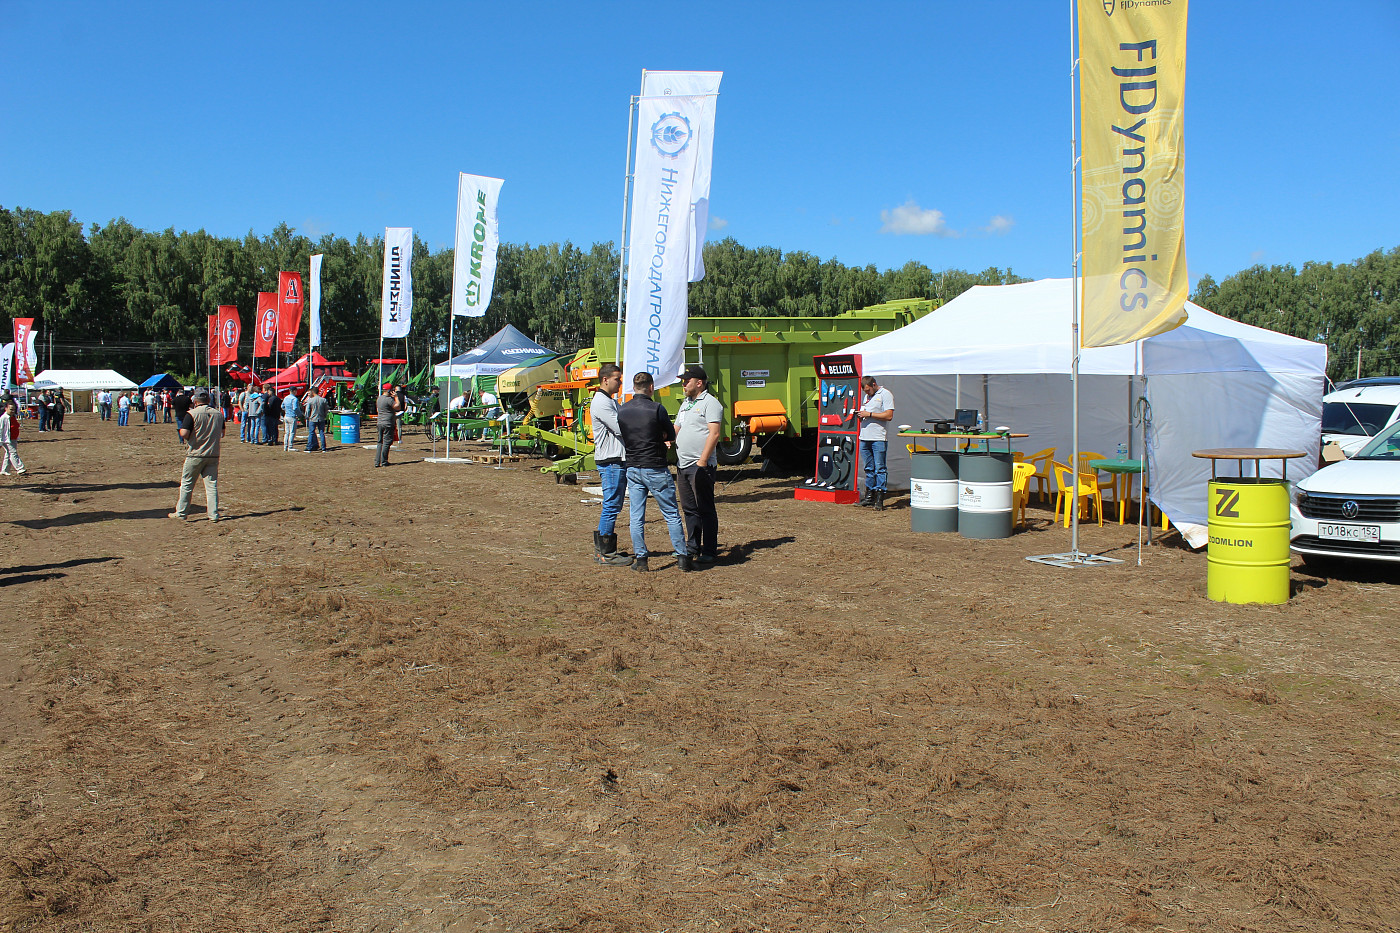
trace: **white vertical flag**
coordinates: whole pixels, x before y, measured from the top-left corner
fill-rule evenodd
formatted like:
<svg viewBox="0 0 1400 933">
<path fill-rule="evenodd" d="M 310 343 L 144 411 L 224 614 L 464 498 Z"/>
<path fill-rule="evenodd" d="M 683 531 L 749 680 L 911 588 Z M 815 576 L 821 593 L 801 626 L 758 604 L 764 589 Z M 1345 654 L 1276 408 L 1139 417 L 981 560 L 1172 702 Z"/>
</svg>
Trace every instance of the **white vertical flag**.
<svg viewBox="0 0 1400 933">
<path fill-rule="evenodd" d="M 497 206 L 503 179 L 459 173 L 459 180 L 451 314 L 478 317 L 484 316 L 492 295 L 499 242 Z"/>
<path fill-rule="evenodd" d="M 687 324 L 688 245 L 691 239 L 690 208 L 697 153 L 694 128 L 700 122 L 703 97 L 649 97 L 638 101 L 638 127 L 630 227 L 624 351 L 624 369 L 627 380 L 642 370 L 651 373 L 658 388 L 674 383 L 683 364 Z"/>
<path fill-rule="evenodd" d="M 321 323 L 320 316 L 321 294 L 321 269 L 323 254 L 315 254 L 310 257 L 309 282 L 309 338 L 311 347 L 319 347 L 321 343 Z"/>
<path fill-rule="evenodd" d="M 387 227 L 385 234 L 382 297 L 381 338 L 400 338 L 408 335 L 411 324 L 412 294 L 411 275 L 411 259 L 413 243 L 412 227 Z"/>
<path fill-rule="evenodd" d="M 0 390 L 11 388 L 11 366 L 14 354 L 15 344 L 7 343 L 0 347 Z"/>
<path fill-rule="evenodd" d="M 700 117 L 693 129 L 694 143 L 697 148 L 695 173 L 691 197 L 691 231 L 688 246 L 689 281 L 696 282 L 704 278 L 703 248 L 708 228 L 713 136 L 718 94 L 723 72 L 642 71 L 641 97 L 668 96 L 700 96 Z"/>
</svg>

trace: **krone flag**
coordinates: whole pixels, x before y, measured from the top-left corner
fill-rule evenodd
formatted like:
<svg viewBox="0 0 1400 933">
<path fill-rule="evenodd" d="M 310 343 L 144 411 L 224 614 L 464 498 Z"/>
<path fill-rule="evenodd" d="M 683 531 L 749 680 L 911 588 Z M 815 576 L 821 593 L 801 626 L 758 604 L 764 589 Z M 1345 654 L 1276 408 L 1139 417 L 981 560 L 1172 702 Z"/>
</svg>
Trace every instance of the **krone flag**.
<svg viewBox="0 0 1400 933">
<path fill-rule="evenodd" d="M 273 292 L 259 292 L 257 306 L 253 354 L 254 359 L 261 357 L 271 357 L 277 338 L 278 321 L 277 294 Z"/>
<path fill-rule="evenodd" d="M 1184 192 L 1183 123 L 1187 0 L 1158 5 L 1126 0 L 1077 0 L 1080 69 L 1083 271 L 1081 346 L 1090 347 L 1117 345 L 1169 331 L 1185 322 L 1188 285 L 1183 226 Z"/>
<path fill-rule="evenodd" d="M 702 97 L 649 97 L 638 101 L 638 127 L 630 226 L 625 326 L 624 369 L 626 381 L 642 370 L 651 373 L 657 388 L 674 383 L 683 364 L 688 319 L 687 298 L 689 274 L 690 206 L 697 151 L 694 134 L 701 117 Z"/>
<path fill-rule="evenodd" d="M 277 319 L 278 323 L 278 351 L 289 353 L 293 351 L 295 340 L 300 328 L 303 309 L 303 292 L 300 272 L 281 271 L 279 274 Z"/>
<path fill-rule="evenodd" d="M 381 338 L 400 338 L 408 335 L 411 324 L 412 296 L 411 273 L 411 257 L 413 245 L 413 235 L 411 227 L 388 227 L 385 232 L 381 321 Z"/>
<path fill-rule="evenodd" d="M 34 367 L 37 363 L 33 348 L 34 343 L 33 318 L 17 319 L 13 319 L 14 338 L 14 377 L 16 385 L 24 385 L 34 381 Z"/>
<path fill-rule="evenodd" d="M 484 316 L 493 291 L 499 241 L 497 206 L 502 179 L 459 173 L 459 183 L 451 310 L 452 314 L 479 317 Z"/>
<path fill-rule="evenodd" d="M 641 96 L 701 96 L 700 118 L 695 128 L 696 166 L 691 199 L 691 231 L 688 247 L 689 281 L 696 282 L 704 278 L 703 248 L 708 228 L 713 136 L 718 95 L 723 72 L 650 71 L 643 70 Z"/>
<path fill-rule="evenodd" d="M 309 300 L 309 331 L 310 347 L 321 347 L 321 326 L 320 315 L 321 293 L 321 269 L 323 254 L 315 254 L 310 257 L 310 268 L 308 288 Z"/>
</svg>

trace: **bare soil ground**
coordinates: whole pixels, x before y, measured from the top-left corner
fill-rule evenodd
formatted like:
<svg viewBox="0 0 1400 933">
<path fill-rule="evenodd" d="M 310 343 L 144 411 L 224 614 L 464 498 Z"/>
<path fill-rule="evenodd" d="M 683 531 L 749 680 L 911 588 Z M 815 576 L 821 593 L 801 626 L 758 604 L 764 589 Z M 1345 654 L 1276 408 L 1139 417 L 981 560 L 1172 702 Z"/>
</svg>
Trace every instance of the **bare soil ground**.
<svg viewBox="0 0 1400 933">
<path fill-rule="evenodd" d="M 883 513 L 793 501 L 793 479 L 729 470 L 720 497 L 722 563 L 691 575 L 658 558 L 647 575 L 590 562 L 596 506 L 528 461 L 503 467 L 421 463 L 427 439 L 410 435 L 390 470 L 371 470 L 371 452 L 354 446 L 315 456 L 226 442 L 219 485 L 227 521 L 183 523 L 170 522 L 181 455 L 169 426 L 117 426 L 74 414 L 64 434 L 26 432 L 21 448 L 31 474 L 0 485 L 0 930 L 500 931 L 1381 930 L 1400 928 L 1400 644 L 1393 582 L 1374 570 L 1320 577 L 1295 568 L 1293 601 L 1276 607 L 1222 605 L 1205 600 L 1205 555 L 1154 545 L 1136 566 L 1136 529 L 1087 527 L 1083 547 L 1126 559 L 1107 569 L 1053 570 L 1023 558 L 1069 548 L 1067 534 L 1033 509 L 1033 529 L 994 543 L 910 533 L 906 501 Z M 662 548 L 665 526 L 653 520 L 648 539 Z"/>
</svg>

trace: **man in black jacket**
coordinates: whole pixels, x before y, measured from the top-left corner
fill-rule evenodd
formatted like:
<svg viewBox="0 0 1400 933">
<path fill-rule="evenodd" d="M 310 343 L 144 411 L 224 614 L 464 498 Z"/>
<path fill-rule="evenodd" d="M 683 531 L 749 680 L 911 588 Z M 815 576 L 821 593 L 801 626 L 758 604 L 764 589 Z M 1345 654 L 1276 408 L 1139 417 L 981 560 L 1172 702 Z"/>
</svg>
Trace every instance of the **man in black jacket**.
<svg viewBox="0 0 1400 933">
<path fill-rule="evenodd" d="M 634 397 L 619 408 L 618 421 L 625 451 L 629 500 L 630 528 L 634 554 L 632 569 L 640 571 L 649 571 L 644 528 L 647 495 L 656 499 L 666 521 L 679 567 L 684 571 L 693 570 L 677 502 L 675 482 L 667 462 L 667 450 L 676 438 L 670 416 L 660 404 L 652 400 L 654 382 L 650 373 L 642 372 L 634 375 Z"/>
</svg>

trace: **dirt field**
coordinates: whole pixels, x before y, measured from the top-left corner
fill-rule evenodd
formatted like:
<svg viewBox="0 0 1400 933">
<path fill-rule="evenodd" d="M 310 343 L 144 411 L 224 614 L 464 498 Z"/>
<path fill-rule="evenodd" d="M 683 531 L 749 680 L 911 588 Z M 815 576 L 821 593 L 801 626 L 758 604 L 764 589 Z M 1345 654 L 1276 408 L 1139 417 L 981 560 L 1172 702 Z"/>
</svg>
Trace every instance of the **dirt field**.
<svg viewBox="0 0 1400 933">
<path fill-rule="evenodd" d="M 1033 530 L 996 543 L 910 533 L 907 499 L 884 513 L 793 501 L 793 479 L 730 471 L 719 499 L 722 563 L 686 576 L 663 558 L 645 575 L 590 563 L 597 506 L 527 462 L 505 468 L 421 463 L 427 439 L 411 436 L 390 470 L 371 471 L 372 453 L 355 446 L 316 456 L 226 442 L 219 487 L 227 521 L 182 523 L 170 522 L 181 455 L 169 426 L 118 426 L 73 414 L 63 434 L 27 432 L 20 444 L 30 475 L 0 481 L 0 930 L 464 931 L 1383 930 L 1400 928 L 1400 648 L 1394 584 L 1372 572 L 1325 579 L 1294 568 L 1295 598 L 1285 607 L 1236 607 L 1205 600 L 1205 555 L 1153 546 L 1136 567 L 1135 529 L 1086 528 L 1083 547 L 1127 559 L 1107 569 L 1058 570 L 1025 562 L 1024 556 L 1068 549 L 1068 535 L 1033 510 Z M 654 521 L 647 537 L 661 549 L 665 525 Z"/>
</svg>

